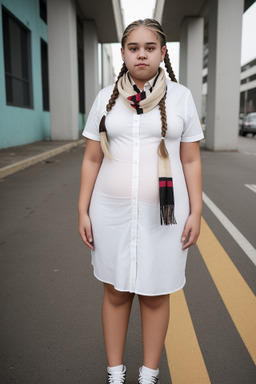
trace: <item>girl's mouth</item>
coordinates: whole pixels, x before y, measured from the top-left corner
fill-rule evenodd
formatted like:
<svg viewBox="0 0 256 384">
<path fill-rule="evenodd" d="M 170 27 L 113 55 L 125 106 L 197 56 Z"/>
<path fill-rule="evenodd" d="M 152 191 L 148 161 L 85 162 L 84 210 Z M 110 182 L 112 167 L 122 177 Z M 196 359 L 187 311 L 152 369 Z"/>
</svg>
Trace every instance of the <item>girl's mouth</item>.
<svg viewBox="0 0 256 384">
<path fill-rule="evenodd" d="M 139 67 L 143 68 L 141 67 L 145 67 L 148 65 L 144 63 L 139 63 L 135 66 Z"/>
</svg>

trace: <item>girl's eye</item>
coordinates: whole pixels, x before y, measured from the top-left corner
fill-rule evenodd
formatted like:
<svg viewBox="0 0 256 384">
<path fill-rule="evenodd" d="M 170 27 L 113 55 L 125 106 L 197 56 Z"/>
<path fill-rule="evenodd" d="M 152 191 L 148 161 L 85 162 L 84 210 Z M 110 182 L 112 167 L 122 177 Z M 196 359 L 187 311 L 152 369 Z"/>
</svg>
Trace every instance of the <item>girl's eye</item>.
<svg viewBox="0 0 256 384">
<path fill-rule="evenodd" d="M 131 47 L 129 48 L 131 52 L 137 52 L 138 50 L 138 48 L 136 47 Z M 156 48 L 152 47 L 147 47 L 145 49 L 149 52 L 151 52 Z"/>
</svg>

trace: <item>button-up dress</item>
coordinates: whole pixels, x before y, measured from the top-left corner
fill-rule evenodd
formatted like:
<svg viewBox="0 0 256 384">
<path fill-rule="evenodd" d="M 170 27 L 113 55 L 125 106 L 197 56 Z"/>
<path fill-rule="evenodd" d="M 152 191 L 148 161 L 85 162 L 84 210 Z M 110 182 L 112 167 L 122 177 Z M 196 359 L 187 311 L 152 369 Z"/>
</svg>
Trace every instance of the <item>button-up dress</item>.
<svg viewBox="0 0 256 384">
<path fill-rule="evenodd" d="M 201 126 L 191 93 L 187 88 L 179 84 L 167 80 L 166 111 L 168 128 L 166 138 L 166 144 L 170 158 L 173 176 L 176 225 L 160 226 L 160 215 L 158 173 L 158 160 L 157 149 L 161 139 L 161 126 L 159 106 L 144 114 L 137 115 L 135 110 L 123 102 L 119 96 L 115 105 L 106 117 L 106 125 L 112 160 L 104 158 L 95 183 L 90 203 L 89 214 L 91 219 L 95 250 L 92 251 L 92 263 L 95 275 L 100 281 L 111 284 L 119 291 L 127 291 L 150 296 L 166 294 L 182 289 L 186 281 L 185 273 L 187 250 L 182 250 L 181 236 L 190 210 L 188 194 L 180 157 L 180 142 L 194 142 L 202 139 L 203 135 Z M 109 86 L 100 91 L 90 111 L 83 134 L 87 138 L 99 141 L 99 123 L 105 111 L 113 90 L 113 86 Z"/>
</svg>

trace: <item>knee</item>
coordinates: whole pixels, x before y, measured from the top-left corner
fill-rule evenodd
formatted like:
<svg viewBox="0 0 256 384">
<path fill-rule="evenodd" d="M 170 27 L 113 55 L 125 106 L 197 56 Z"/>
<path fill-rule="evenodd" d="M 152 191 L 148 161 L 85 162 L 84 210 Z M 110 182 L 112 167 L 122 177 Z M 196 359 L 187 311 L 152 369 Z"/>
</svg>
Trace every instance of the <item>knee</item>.
<svg viewBox="0 0 256 384">
<path fill-rule="evenodd" d="M 152 310 L 156 310 L 164 306 L 169 306 L 169 295 L 153 296 L 141 296 L 140 294 L 139 298 L 140 304 Z"/>
<path fill-rule="evenodd" d="M 120 306 L 127 304 L 128 302 L 132 302 L 134 296 L 135 295 L 129 292 L 121 292 L 116 290 L 112 285 L 108 284 L 104 284 L 104 298 L 112 305 L 117 307 Z"/>
</svg>

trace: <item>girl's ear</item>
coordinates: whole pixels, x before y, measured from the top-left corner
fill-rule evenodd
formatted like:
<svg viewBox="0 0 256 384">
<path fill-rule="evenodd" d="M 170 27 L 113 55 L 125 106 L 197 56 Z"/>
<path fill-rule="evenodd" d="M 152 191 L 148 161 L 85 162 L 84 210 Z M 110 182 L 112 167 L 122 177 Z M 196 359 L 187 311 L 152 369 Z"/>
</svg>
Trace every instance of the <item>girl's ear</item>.
<svg viewBox="0 0 256 384">
<path fill-rule="evenodd" d="M 121 53 L 122 59 L 124 62 L 124 50 L 121 46 Z"/>
<path fill-rule="evenodd" d="M 167 48 L 165 44 L 161 49 L 161 61 L 163 61 L 166 53 Z"/>
</svg>

